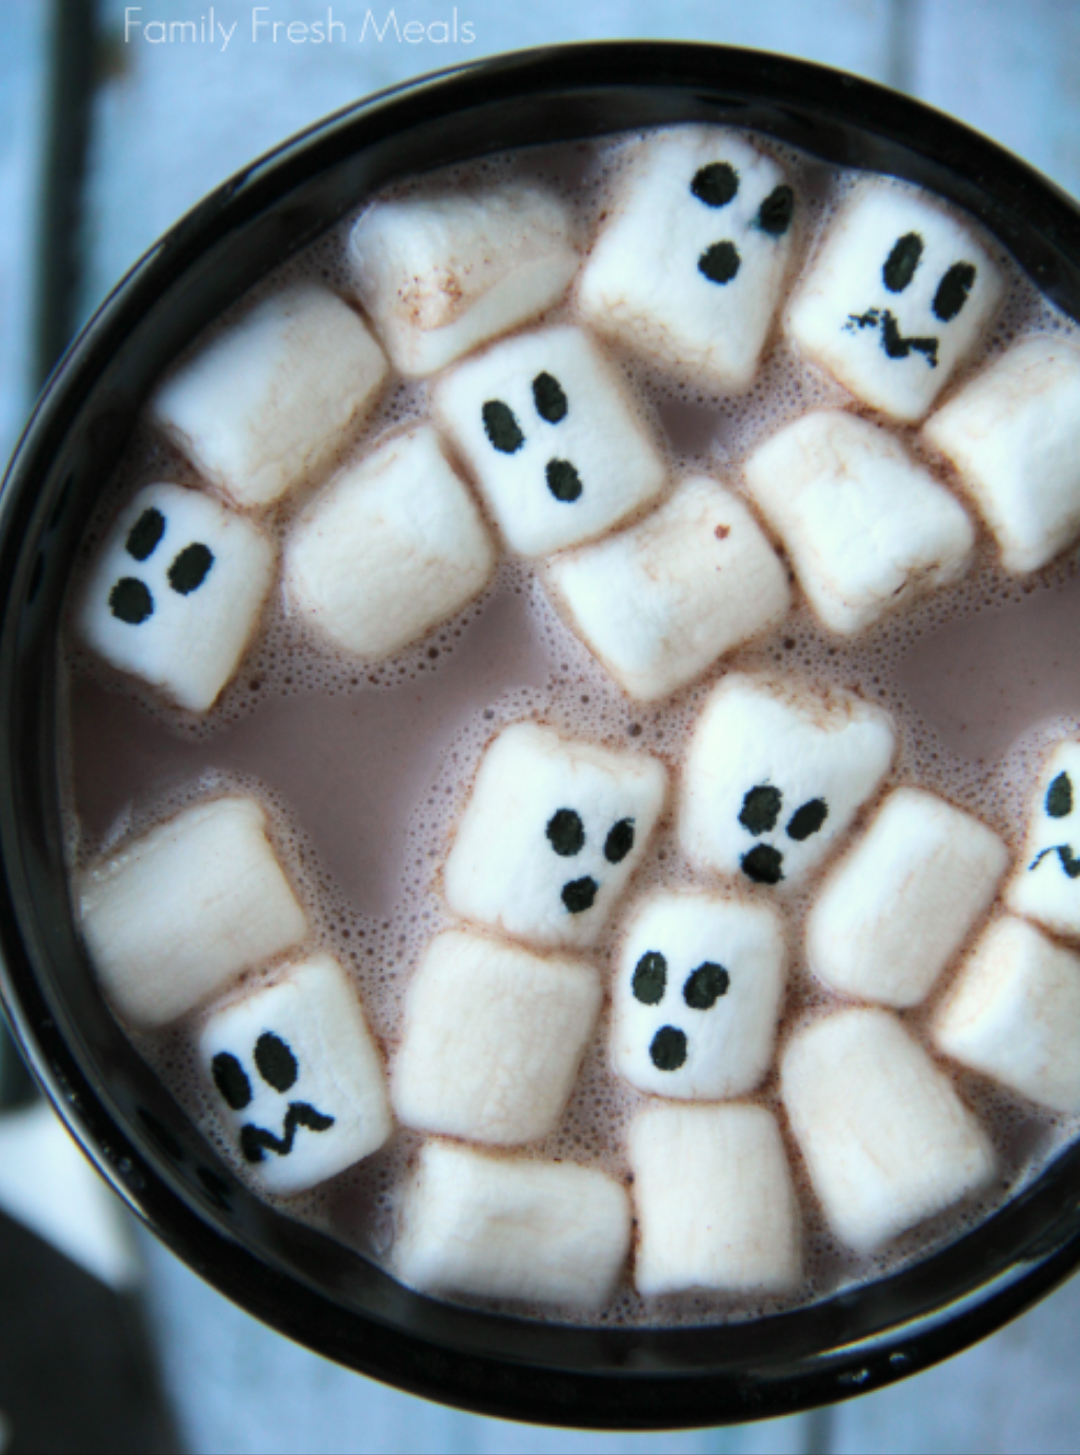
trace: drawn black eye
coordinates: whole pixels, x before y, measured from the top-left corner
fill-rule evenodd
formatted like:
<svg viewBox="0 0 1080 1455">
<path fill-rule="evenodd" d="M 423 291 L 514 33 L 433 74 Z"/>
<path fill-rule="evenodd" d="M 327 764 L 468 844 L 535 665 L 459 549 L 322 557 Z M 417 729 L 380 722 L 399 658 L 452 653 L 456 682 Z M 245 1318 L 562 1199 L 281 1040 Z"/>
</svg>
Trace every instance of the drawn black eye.
<svg viewBox="0 0 1080 1455">
<path fill-rule="evenodd" d="M 495 449 L 503 453 L 511 454 L 517 451 L 524 443 L 524 436 L 511 409 L 502 400 L 486 401 L 482 407 L 482 419 L 487 437 Z"/>
<path fill-rule="evenodd" d="M 737 194 L 739 183 L 738 172 L 727 162 L 716 162 L 705 166 L 698 170 L 691 183 L 691 190 L 694 196 L 710 208 L 719 208 L 728 204 Z"/>
<path fill-rule="evenodd" d="M 780 790 L 771 785 L 759 785 L 748 790 L 744 797 L 742 808 L 739 815 L 739 822 L 752 834 L 758 835 L 772 830 L 776 825 L 782 805 L 782 795 Z"/>
<path fill-rule="evenodd" d="M 229 1052 L 219 1052 L 212 1060 L 212 1074 L 216 1087 L 230 1108 L 234 1110 L 241 1110 L 250 1103 L 252 1096 L 249 1080 L 238 1059 Z"/>
<path fill-rule="evenodd" d="M 214 562 L 213 553 L 203 543 L 193 543 L 182 550 L 170 565 L 167 575 L 170 585 L 178 594 L 189 595 L 202 585 Z"/>
<path fill-rule="evenodd" d="M 628 818 L 619 821 L 610 830 L 605 841 L 604 852 L 606 860 L 613 864 L 619 863 L 629 854 L 633 847 L 635 835 L 633 819 Z"/>
<path fill-rule="evenodd" d="M 794 195 L 790 186 L 782 184 L 775 188 L 761 204 L 756 221 L 757 228 L 771 236 L 778 237 L 787 232 L 792 219 L 794 208 Z"/>
<path fill-rule="evenodd" d="M 555 852 L 561 856 L 568 857 L 576 855 L 585 845 L 585 833 L 583 823 L 579 815 L 573 809 L 561 808 L 553 815 L 546 826 L 546 834 Z"/>
<path fill-rule="evenodd" d="M 932 305 L 935 316 L 943 322 L 949 322 L 957 316 L 965 304 L 975 280 L 977 271 L 974 265 L 967 263 L 958 263 L 951 266 L 944 275 L 939 285 Z"/>
<path fill-rule="evenodd" d="M 266 1083 L 279 1092 L 285 1092 L 294 1085 L 298 1077 L 298 1064 L 289 1046 L 278 1036 L 272 1032 L 264 1032 L 257 1040 L 254 1052 L 255 1063 L 261 1077 Z"/>
<path fill-rule="evenodd" d="M 827 818 L 828 810 L 826 802 L 819 798 L 804 803 L 793 815 L 786 828 L 787 836 L 798 842 L 804 841 L 820 830 Z"/>
<path fill-rule="evenodd" d="M 125 545 L 127 552 L 137 561 L 145 561 L 155 550 L 165 531 L 166 522 L 161 512 L 154 508 L 147 508 L 139 517 L 129 532 Z"/>
<path fill-rule="evenodd" d="M 892 292 L 897 293 L 904 291 L 910 284 L 918 266 L 924 249 L 923 241 L 917 233 L 907 233 L 896 241 L 882 269 L 884 285 Z"/>
<path fill-rule="evenodd" d="M 741 260 L 737 249 L 733 243 L 725 240 L 713 244 L 702 253 L 698 262 L 699 271 L 711 282 L 720 285 L 730 282 L 738 273 Z"/>
<path fill-rule="evenodd" d="M 730 984 L 730 977 L 726 969 L 713 962 L 706 961 L 693 971 L 684 984 L 683 995 L 686 1004 L 693 1009 L 704 1011 L 712 1008 L 718 999 L 726 993 Z"/>
<path fill-rule="evenodd" d="M 110 609 L 115 617 L 128 624 L 135 625 L 141 624 L 153 614 L 154 608 L 153 598 L 146 584 L 134 577 L 121 578 L 113 587 L 108 599 Z"/>
<path fill-rule="evenodd" d="M 535 406 L 540 417 L 549 423 L 559 423 L 568 413 L 568 403 L 564 390 L 556 378 L 546 371 L 541 373 L 534 379 L 532 387 Z"/>
<path fill-rule="evenodd" d="M 1045 810 L 1048 816 L 1055 818 L 1067 817 L 1073 810 L 1073 791 L 1070 777 L 1065 771 L 1055 777 L 1048 788 L 1045 801 Z"/>
<path fill-rule="evenodd" d="M 660 952 L 648 951 L 641 956 L 635 968 L 632 981 L 633 996 L 640 1002 L 647 1005 L 657 1005 L 663 998 L 666 986 L 667 964 L 665 957 Z"/>
</svg>

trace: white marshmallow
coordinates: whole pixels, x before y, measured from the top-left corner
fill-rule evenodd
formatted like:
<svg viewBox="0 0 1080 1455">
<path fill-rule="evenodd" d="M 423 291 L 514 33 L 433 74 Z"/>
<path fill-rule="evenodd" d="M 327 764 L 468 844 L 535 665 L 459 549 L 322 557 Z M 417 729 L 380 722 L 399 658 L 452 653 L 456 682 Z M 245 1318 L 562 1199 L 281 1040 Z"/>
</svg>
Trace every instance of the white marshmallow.
<svg viewBox="0 0 1080 1455">
<path fill-rule="evenodd" d="M 153 1027 L 170 1022 L 210 996 L 243 971 L 295 946 L 308 934 L 308 923 L 267 839 L 265 811 L 255 799 L 231 796 L 199 803 L 142 836 L 84 875 L 80 887 L 81 928 L 104 991 L 119 1016 L 134 1025 Z"/>
<path fill-rule="evenodd" d="M 396 368 L 407 376 L 429 375 L 492 337 L 505 332 L 544 311 L 563 295 L 578 265 L 569 211 L 555 196 L 538 187 L 516 182 L 505 185 L 378 202 L 364 212 L 349 236 L 349 263 L 356 290 Z"/>
<path fill-rule="evenodd" d="M 1080 956 L 1060 947 L 1023 920 L 1007 916 L 993 924 L 965 962 L 955 984 L 935 1016 L 931 1034 L 939 1051 L 993 1078 L 1055 1112 L 1080 1112 Z"/>
<path fill-rule="evenodd" d="M 770 1066 L 786 969 L 785 941 L 779 917 L 765 906 L 698 893 L 659 892 L 648 897 L 634 915 L 619 954 L 613 996 L 612 1052 L 615 1069 L 637 1089 L 676 1099 L 715 1100 L 747 1093 L 756 1087 Z"/>
<path fill-rule="evenodd" d="M 457 913 L 543 947 L 588 947 L 599 938 L 631 873 L 641 859 L 664 804 L 667 776 L 662 763 L 643 755 L 608 751 L 583 742 L 565 739 L 552 730 L 527 722 L 505 729 L 486 752 L 443 872 L 446 901 Z"/>
<path fill-rule="evenodd" d="M 666 696 L 689 683 L 724 653 L 779 624 L 787 612 L 791 600 L 785 568 L 744 504 L 732 492 L 705 476 L 684 480 L 670 499 L 642 522 L 589 547 L 557 557 L 548 569 L 549 580 L 587 644 L 630 696 L 647 701 Z"/>
<path fill-rule="evenodd" d="M 387 1100 L 381 1057 L 373 1041 L 360 1004 L 341 967 L 328 955 L 320 954 L 288 967 L 279 979 L 210 1016 L 199 1037 L 199 1056 L 216 1090 L 214 1105 L 257 1182 L 271 1193 L 292 1194 L 315 1185 L 374 1152 L 390 1137 L 393 1127 Z"/>
<path fill-rule="evenodd" d="M 88 578 L 77 616 L 77 629 L 85 641 L 110 664 L 142 679 L 191 712 L 206 712 L 236 671 L 256 627 L 274 572 L 274 549 L 267 537 L 247 520 L 203 493 L 167 483 L 143 488 L 120 515 L 106 539 Z"/>
<path fill-rule="evenodd" d="M 1080 742 L 1063 742 L 1055 749 L 1040 777 L 1024 848 L 1005 893 L 1006 903 L 1015 913 L 1034 920 L 1053 933 L 1071 939 L 1080 939 Z"/>
<path fill-rule="evenodd" d="M 326 287 L 301 282 L 255 304 L 236 322 L 208 342 L 166 379 L 151 402 L 152 415 L 214 486 L 242 508 L 264 507 L 324 468 L 368 410 L 387 371 L 386 359 L 358 315 Z"/>
<path fill-rule="evenodd" d="M 684 767 L 678 829 L 682 848 L 697 865 L 762 884 L 799 884 L 816 868 L 865 802 L 876 792 L 892 762 L 896 736 L 888 713 L 839 688 L 818 692 L 799 683 L 732 672 L 710 694 L 695 727 Z"/>
<path fill-rule="evenodd" d="M 535 1140 L 552 1130 L 563 1112 L 599 1014 L 602 992 L 598 972 L 585 962 L 541 958 L 493 937 L 449 930 L 435 937 L 426 950 L 408 988 L 404 1038 L 393 1069 L 393 1103 L 398 1116 L 408 1126 L 496 1145 L 513 1145 Z"/>
<path fill-rule="evenodd" d="M 1009 863 L 1009 851 L 999 837 L 974 817 L 928 792 L 902 787 L 889 795 L 869 828 L 829 876 L 807 919 L 806 945 L 811 971 L 839 994 L 898 1007 L 911 1007 L 924 999 L 991 902 Z"/>
<path fill-rule="evenodd" d="M 701 1288 L 729 1293 L 781 1293 L 797 1285 L 802 1273 L 798 1207 L 782 1140 L 775 1118 L 762 1107 L 746 1105 L 679 1107 L 654 1103 L 637 1114 L 629 1131 L 629 1156 L 634 1175 L 633 1196 L 639 1231 L 634 1280 L 641 1295 L 650 1296 Z"/>
<path fill-rule="evenodd" d="M 944 1074 L 890 1013 L 876 1009 L 852 1008 L 815 1021 L 794 1035 L 781 1056 L 781 1095 L 793 1129 L 829 1223 L 842 1240 L 861 1254 L 873 1254 L 893 1237 L 987 1185 L 995 1174 L 995 1156 L 985 1135 Z"/>
<path fill-rule="evenodd" d="M 665 480 L 665 466 L 653 440 L 626 397 L 614 368 L 581 329 L 559 326 L 514 337 L 461 364 L 436 383 L 432 403 L 438 422 L 451 436 L 471 470 L 510 550 L 529 556 L 544 555 L 593 538 L 620 523 L 659 492 Z"/>
<path fill-rule="evenodd" d="M 923 436 L 955 465 L 1000 545 L 1004 569 L 1018 575 L 1038 569 L 1074 541 L 1080 532 L 1080 350 L 1060 339 L 1040 336 L 1014 347 L 974 379 L 926 423 Z"/>
<path fill-rule="evenodd" d="M 783 541 L 801 586 L 816 614 L 828 628 L 843 635 L 862 632 L 885 614 L 910 604 L 913 598 L 958 579 L 968 567 L 975 540 L 974 528 L 960 504 L 909 456 L 901 442 L 888 431 L 841 410 L 819 410 L 804 416 L 772 437 L 751 456 L 745 467 L 749 492 Z"/>
<path fill-rule="evenodd" d="M 612 216 L 596 242 L 580 281 L 578 299 L 585 318 L 603 332 L 683 373 L 701 374 L 727 390 L 747 388 L 752 381 L 781 296 L 791 252 L 795 198 L 781 168 L 734 132 L 709 126 L 687 126 L 653 135 L 642 144 L 626 181 L 613 199 Z"/>
<path fill-rule="evenodd" d="M 999 305 L 1005 288 L 1001 273 L 969 227 L 952 216 L 929 194 L 885 180 L 864 180 L 838 215 L 788 311 L 788 329 L 798 345 L 858 398 L 898 420 L 912 422 L 924 415 L 958 366 L 973 352 Z"/>
<path fill-rule="evenodd" d="M 334 478 L 304 513 L 285 549 L 284 588 L 288 611 L 327 635 L 336 645 L 371 660 L 389 656 L 462 608 L 488 584 L 496 564 L 495 548 L 467 488 L 445 458 L 435 431 L 428 425 L 396 437 Z"/>
<path fill-rule="evenodd" d="M 603 1173 L 566 1162 L 554 1163 L 486 1155 L 436 1140 L 421 1148 L 418 1171 L 406 1191 L 393 1256 L 394 1273 L 406 1284 L 434 1294 L 467 1294 L 545 1304 L 599 1308 L 613 1291 L 629 1251 L 631 1225 L 629 1201 L 624 1189 Z"/>
</svg>

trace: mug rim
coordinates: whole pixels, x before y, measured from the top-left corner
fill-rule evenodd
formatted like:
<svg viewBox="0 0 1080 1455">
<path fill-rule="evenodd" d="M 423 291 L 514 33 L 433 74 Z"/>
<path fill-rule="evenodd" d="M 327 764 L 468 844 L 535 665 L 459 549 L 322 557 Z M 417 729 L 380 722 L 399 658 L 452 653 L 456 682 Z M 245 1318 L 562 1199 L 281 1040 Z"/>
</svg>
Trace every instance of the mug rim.
<svg viewBox="0 0 1080 1455">
<path fill-rule="evenodd" d="M 761 130 L 839 165 L 893 171 L 943 194 L 976 215 L 1051 300 L 1080 318 L 1080 209 L 1056 186 L 986 137 L 921 103 L 837 70 L 767 52 L 692 42 L 606 41 L 547 47 L 486 58 L 425 75 L 347 106 L 276 147 L 209 194 L 137 262 L 65 352 L 41 394 L 0 491 L 0 844 L 0 997 L 28 1065 L 83 1150 L 133 1210 L 182 1260 L 250 1313 L 318 1353 L 415 1394 L 482 1414 L 583 1429 L 665 1429 L 770 1418 L 879 1388 L 975 1343 L 1049 1291 L 1080 1263 L 1080 1143 L 1065 1150 L 1030 1184 L 972 1231 L 891 1275 L 790 1311 L 743 1323 L 660 1329 L 585 1328 L 524 1320 L 437 1301 L 405 1289 L 371 1264 L 363 1277 L 348 1265 L 360 1256 L 257 1202 L 219 1159 L 170 1120 L 169 1099 L 108 1033 L 69 910 L 61 923 L 56 865 L 63 862 L 56 738 L 59 719 L 57 643 L 65 570 L 94 498 L 82 472 L 106 477 L 159 370 L 226 304 L 395 176 L 415 175 L 418 146 L 434 166 L 520 146 L 547 114 L 544 143 L 699 119 Z"/>
</svg>

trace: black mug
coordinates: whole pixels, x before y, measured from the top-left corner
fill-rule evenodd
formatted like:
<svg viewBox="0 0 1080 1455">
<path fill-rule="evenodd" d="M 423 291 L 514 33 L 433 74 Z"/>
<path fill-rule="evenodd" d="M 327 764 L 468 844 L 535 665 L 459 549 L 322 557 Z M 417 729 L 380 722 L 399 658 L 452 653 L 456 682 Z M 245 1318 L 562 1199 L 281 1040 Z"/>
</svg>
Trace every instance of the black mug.
<svg viewBox="0 0 1080 1455">
<path fill-rule="evenodd" d="M 0 494 L 0 993 L 24 1055 L 57 1111 L 99 1169 L 146 1224 L 199 1274 L 254 1315 L 325 1356 L 408 1391 L 493 1416 L 599 1429 L 688 1427 L 776 1416 L 874 1389 L 926 1367 L 991 1332 L 1069 1275 L 1080 1258 L 1080 1144 L 1065 1151 L 1028 1187 L 977 1228 L 899 1272 L 784 1314 L 703 1328 L 582 1328 L 515 1318 L 436 1301 L 405 1288 L 358 1254 L 261 1203 L 233 1174 L 133 1050 L 102 999 L 76 928 L 63 851 L 59 762 L 58 652 L 61 605 L 83 531 L 157 378 L 185 345 L 244 291 L 387 183 L 419 172 L 507 149 L 682 122 L 733 124 L 764 132 L 833 164 L 895 174 L 940 194 L 974 215 L 1057 307 L 1080 319 L 1080 210 L 1045 179 L 991 142 L 925 105 L 841 73 L 772 55 L 704 45 L 616 42 L 550 48 L 482 61 L 384 93 L 336 114 L 224 184 L 171 230 L 130 273 L 67 352 L 43 392 Z"/>
</svg>

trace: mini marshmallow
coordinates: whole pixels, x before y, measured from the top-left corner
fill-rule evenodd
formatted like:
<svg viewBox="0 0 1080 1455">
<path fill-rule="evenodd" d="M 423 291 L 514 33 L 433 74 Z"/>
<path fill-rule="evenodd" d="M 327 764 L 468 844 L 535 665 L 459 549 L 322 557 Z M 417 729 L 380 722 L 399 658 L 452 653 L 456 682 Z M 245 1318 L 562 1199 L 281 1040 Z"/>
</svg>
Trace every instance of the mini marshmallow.
<svg viewBox="0 0 1080 1455">
<path fill-rule="evenodd" d="M 623 1188 L 600 1172 L 566 1162 L 554 1163 L 493 1156 L 434 1140 L 421 1149 L 418 1171 L 407 1188 L 392 1257 L 395 1275 L 408 1285 L 436 1295 L 461 1294 L 590 1308 L 600 1307 L 613 1291 L 629 1251 L 631 1224 L 629 1201 Z"/>
<path fill-rule="evenodd" d="M 326 466 L 367 412 L 387 372 L 386 358 L 358 315 L 327 288 L 300 282 L 256 303 L 236 322 L 200 348 L 163 382 L 151 404 L 153 417 L 215 487 L 242 508 L 264 507 Z"/>
<path fill-rule="evenodd" d="M 643 854 L 665 802 L 667 774 L 661 763 L 644 755 L 608 751 L 583 742 L 565 739 L 550 729 L 526 722 L 505 729 L 485 753 L 443 872 L 446 901 L 456 913 L 542 947 L 586 947 L 595 943 L 607 924 L 619 896 Z"/>
<path fill-rule="evenodd" d="M 731 492 L 706 476 L 685 480 L 666 503 L 639 523 L 597 544 L 557 557 L 549 568 L 548 579 L 589 647 L 632 698 L 647 701 L 666 696 L 689 683 L 724 653 L 781 623 L 791 599 L 785 568 L 744 504 Z"/>
<path fill-rule="evenodd" d="M 1024 848 L 1005 895 L 1007 906 L 1017 914 L 1034 920 L 1054 934 L 1075 940 L 1080 936 L 1080 742 L 1063 742 L 1055 749 L 1040 777 Z"/>
<path fill-rule="evenodd" d="M 853 1007 L 814 1021 L 792 1037 L 781 1057 L 781 1095 L 793 1130 L 809 1169 L 813 1188 L 835 1233 L 860 1254 L 873 1254 L 893 1237 L 987 1186 L 995 1174 L 995 1155 L 982 1129 L 954 1091 L 950 1081 L 889 1012 Z"/>
<path fill-rule="evenodd" d="M 288 967 L 279 979 L 210 1016 L 199 1037 L 199 1057 L 216 1091 L 215 1106 L 256 1181 L 267 1191 L 285 1195 L 300 1192 L 332 1176 L 379 1149 L 394 1128 L 387 1101 L 381 1057 L 373 1041 L 360 1004 L 339 963 L 324 953 Z"/>
<path fill-rule="evenodd" d="M 681 373 L 703 374 L 724 390 L 745 389 L 752 382 L 779 303 L 791 255 L 795 195 L 779 165 L 733 132 L 709 126 L 687 126 L 654 134 L 642 144 L 626 181 L 613 199 L 612 216 L 596 242 L 579 284 L 578 301 L 587 322 Z"/>
<path fill-rule="evenodd" d="M 625 394 L 615 370 L 582 330 L 563 326 L 517 336 L 456 367 L 434 385 L 433 402 L 436 418 L 462 453 L 510 550 L 529 556 L 544 555 L 592 539 L 623 521 L 658 494 L 665 481 L 665 466 L 655 444 Z"/>
<path fill-rule="evenodd" d="M 794 340 L 808 355 L 860 399 L 900 421 L 912 422 L 924 415 L 957 367 L 973 352 L 997 310 L 1005 291 L 1002 275 L 970 227 L 953 217 L 931 196 L 888 180 L 864 180 L 837 216 L 791 305 L 787 325 Z"/>
<path fill-rule="evenodd" d="M 933 1021 L 932 1038 L 939 1051 L 1025 1095 L 1037 1103 L 1060 1113 L 1080 1113 L 1080 956 L 1057 945 L 1025 921 L 1008 916 L 992 925 L 965 963 Z"/>
<path fill-rule="evenodd" d="M 122 512 L 106 538 L 87 581 L 76 620 L 77 631 L 92 649 L 117 669 L 134 674 L 191 712 L 207 712 L 235 673 L 257 625 L 274 572 L 274 549 L 267 537 L 251 523 L 204 493 L 169 484 L 156 484 L 143 489 Z"/>
<path fill-rule="evenodd" d="M 349 239 L 349 262 L 356 290 L 396 368 L 407 376 L 429 375 L 494 336 L 504 333 L 547 309 L 563 295 L 578 265 L 569 211 L 554 195 L 536 186 L 517 182 L 495 188 L 456 189 L 446 195 L 420 196 L 374 203 L 355 224 Z"/>
<path fill-rule="evenodd" d="M 745 471 L 750 494 L 781 538 L 812 608 L 829 630 L 848 635 L 864 631 L 887 613 L 910 604 L 915 597 L 959 579 L 969 565 L 976 535 L 962 506 L 909 456 L 901 442 L 888 431 L 841 410 L 816 410 L 771 436 L 747 461 Z"/>
<path fill-rule="evenodd" d="M 775 1118 L 762 1107 L 746 1105 L 679 1107 L 654 1103 L 635 1115 L 629 1134 L 629 1157 L 634 1176 L 633 1193 L 639 1236 L 634 1275 L 638 1292 L 648 1297 L 698 1288 L 730 1293 L 781 1293 L 796 1286 L 802 1274 L 798 1207 L 781 1136 Z"/>
<path fill-rule="evenodd" d="M 598 972 L 584 962 L 541 958 L 493 937 L 449 930 L 435 937 L 426 950 L 408 988 L 404 1037 L 393 1071 L 393 1104 L 400 1119 L 408 1126 L 490 1144 L 515 1145 L 540 1138 L 552 1130 L 563 1112 L 599 1014 L 602 992 Z"/>
<path fill-rule="evenodd" d="M 1058 338 L 1041 336 L 1015 346 L 973 380 L 927 422 L 922 435 L 954 464 L 999 544 L 1004 568 L 1015 575 L 1037 570 L 1080 536 L 1080 350 Z"/>
<path fill-rule="evenodd" d="M 711 692 L 694 729 L 683 773 L 678 830 L 681 846 L 697 865 L 765 885 L 799 884 L 816 868 L 865 802 L 876 792 L 890 767 L 895 748 L 895 732 L 889 714 L 854 695 L 835 688 L 822 692 L 797 683 L 752 674 L 730 673 Z"/>
<path fill-rule="evenodd" d="M 231 796 L 197 804 L 142 836 L 85 875 L 80 886 L 81 928 L 103 990 L 119 1016 L 133 1025 L 152 1028 L 172 1021 L 212 995 L 242 971 L 296 946 L 308 934 L 308 923 L 268 841 L 265 811 L 255 799 Z"/>
<path fill-rule="evenodd" d="M 615 1069 L 637 1089 L 676 1099 L 715 1100 L 747 1093 L 757 1086 L 770 1066 L 786 969 L 785 941 L 780 919 L 770 908 L 708 894 L 661 892 L 649 896 L 635 913 L 619 954 L 613 996 L 612 1052 Z"/>
<path fill-rule="evenodd" d="M 900 788 L 890 794 L 869 828 L 829 876 L 807 919 L 806 946 L 811 971 L 839 994 L 901 1008 L 923 1001 L 990 903 L 1009 864 L 1009 852 L 1002 840 L 980 821 L 934 795 L 918 789 Z"/>
<path fill-rule="evenodd" d="M 283 584 L 288 610 L 329 637 L 338 646 L 371 660 L 391 655 L 461 609 L 487 585 L 497 563 L 494 546 L 468 490 L 446 460 L 434 429 L 425 426 L 393 439 L 359 463 L 343 470 L 317 497 L 305 513 L 286 546 Z"/>
</svg>

